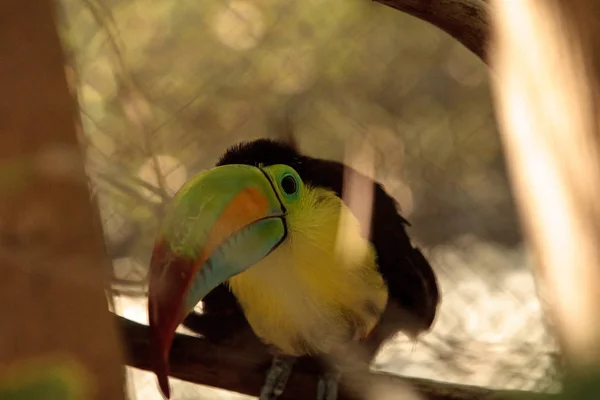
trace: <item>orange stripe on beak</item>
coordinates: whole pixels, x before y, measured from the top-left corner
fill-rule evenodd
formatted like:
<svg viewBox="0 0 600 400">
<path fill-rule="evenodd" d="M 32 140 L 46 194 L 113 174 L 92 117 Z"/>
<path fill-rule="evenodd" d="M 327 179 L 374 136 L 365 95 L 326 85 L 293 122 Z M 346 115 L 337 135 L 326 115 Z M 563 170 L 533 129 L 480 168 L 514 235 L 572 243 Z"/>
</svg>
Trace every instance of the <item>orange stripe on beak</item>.
<svg viewBox="0 0 600 400">
<path fill-rule="evenodd" d="M 226 207 L 218 218 L 208 234 L 206 245 L 202 250 L 193 269 L 193 274 L 197 272 L 198 268 L 206 262 L 218 247 L 236 232 L 254 222 L 268 216 L 269 206 L 267 198 L 256 187 L 246 187 L 238 193 Z"/>
<path fill-rule="evenodd" d="M 198 256 L 194 259 L 175 253 L 164 239 L 157 241 L 155 245 L 150 265 L 149 306 L 149 313 L 152 347 L 157 350 L 154 368 L 162 391 L 168 398 L 170 394 L 168 382 L 168 360 L 170 348 L 177 328 L 185 317 L 184 300 L 196 273 L 210 258 L 215 251 L 234 234 L 245 227 L 257 221 L 269 216 L 270 208 L 269 201 L 258 188 L 250 186 L 242 189 L 225 207 L 209 231 L 205 243 Z"/>
</svg>

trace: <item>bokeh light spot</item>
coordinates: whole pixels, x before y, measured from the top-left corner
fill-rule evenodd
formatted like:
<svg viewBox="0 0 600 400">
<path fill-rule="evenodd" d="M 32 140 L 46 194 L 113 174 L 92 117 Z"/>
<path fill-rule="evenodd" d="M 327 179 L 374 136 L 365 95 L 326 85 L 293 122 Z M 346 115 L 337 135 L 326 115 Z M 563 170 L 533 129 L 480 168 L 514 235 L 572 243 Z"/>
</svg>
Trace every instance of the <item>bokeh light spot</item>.
<svg viewBox="0 0 600 400">
<path fill-rule="evenodd" d="M 219 40 L 227 46 L 235 50 L 247 50 L 256 46 L 265 33 L 265 28 L 264 19 L 261 11 L 254 5 L 248 1 L 238 0 L 230 2 L 223 10 L 219 12 L 215 18 L 213 28 Z"/>
</svg>

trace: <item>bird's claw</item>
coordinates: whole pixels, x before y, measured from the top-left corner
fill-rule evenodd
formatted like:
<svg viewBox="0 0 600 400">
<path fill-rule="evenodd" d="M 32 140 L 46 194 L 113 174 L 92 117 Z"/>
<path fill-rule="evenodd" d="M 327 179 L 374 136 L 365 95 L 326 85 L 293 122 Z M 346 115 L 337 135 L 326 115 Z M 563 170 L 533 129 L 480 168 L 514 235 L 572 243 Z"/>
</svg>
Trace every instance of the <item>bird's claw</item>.
<svg viewBox="0 0 600 400">
<path fill-rule="evenodd" d="M 276 355 L 273 359 L 272 364 L 267 374 L 265 382 L 261 390 L 259 400 L 276 400 L 284 392 L 287 382 L 292 372 L 296 359 L 295 357 L 280 355 Z"/>
<path fill-rule="evenodd" d="M 338 371 L 335 372 L 328 372 L 323 374 L 319 377 L 317 389 L 317 400 L 337 400 L 339 381 L 342 374 Z"/>
<path fill-rule="evenodd" d="M 273 359 L 271 366 L 268 371 L 265 382 L 261 390 L 259 400 L 275 400 L 279 398 L 285 390 L 288 380 L 292 373 L 296 358 L 291 356 L 277 355 Z M 337 400 L 339 381 L 341 376 L 341 372 L 337 371 L 326 372 L 319 376 L 317 388 L 316 400 Z"/>
</svg>

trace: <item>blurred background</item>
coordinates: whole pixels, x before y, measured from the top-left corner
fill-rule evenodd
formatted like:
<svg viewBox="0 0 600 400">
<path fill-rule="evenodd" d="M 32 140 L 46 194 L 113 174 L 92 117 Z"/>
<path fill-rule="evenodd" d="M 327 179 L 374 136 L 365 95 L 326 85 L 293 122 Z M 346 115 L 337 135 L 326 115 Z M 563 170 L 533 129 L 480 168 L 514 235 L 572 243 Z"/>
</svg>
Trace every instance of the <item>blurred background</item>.
<svg viewBox="0 0 600 400">
<path fill-rule="evenodd" d="M 164 202 L 191 176 L 213 165 L 229 145 L 261 137 L 275 138 L 292 129 L 301 150 L 309 155 L 344 161 L 381 181 L 400 203 L 403 215 L 411 222 L 410 234 L 426 253 L 438 274 L 444 298 L 435 327 L 415 346 L 401 335 L 382 349 L 373 367 L 398 374 L 501 389 L 555 391 L 560 370 L 559 352 L 536 289 L 527 252 L 522 240 L 506 174 L 489 92 L 487 69 L 477 58 L 439 29 L 376 2 L 361 0 L 60 0 L 59 21 L 68 61 L 67 74 L 81 104 L 81 137 L 87 156 L 87 169 L 100 205 L 108 250 L 113 262 L 113 298 L 116 312 L 137 322 L 146 323 L 146 273 L 151 249 Z M 173 380 L 173 399 L 241 399 L 247 396 Z M 130 399 L 162 399 L 152 374 L 127 367 Z M 354 161 L 368 145 L 374 156 L 374 165 Z"/>
</svg>

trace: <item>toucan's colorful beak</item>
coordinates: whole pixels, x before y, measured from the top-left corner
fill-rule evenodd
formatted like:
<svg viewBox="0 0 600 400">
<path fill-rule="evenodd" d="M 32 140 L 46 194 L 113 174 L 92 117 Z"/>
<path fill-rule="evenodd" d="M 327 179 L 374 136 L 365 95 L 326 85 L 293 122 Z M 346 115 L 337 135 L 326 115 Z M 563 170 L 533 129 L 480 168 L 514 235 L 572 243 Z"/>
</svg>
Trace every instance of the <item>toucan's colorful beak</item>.
<svg viewBox="0 0 600 400">
<path fill-rule="evenodd" d="M 168 399 L 170 395 L 168 380 L 168 356 L 176 328 L 199 301 L 213 289 L 233 276 L 242 272 L 265 257 L 285 239 L 287 233 L 284 218 L 285 210 L 267 175 L 260 168 L 244 165 L 225 165 L 200 173 L 182 187 L 170 204 L 158 238 L 155 243 L 149 269 L 149 323 L 155 362 L 155 370 L 161 389 Z"/>
</svg>

